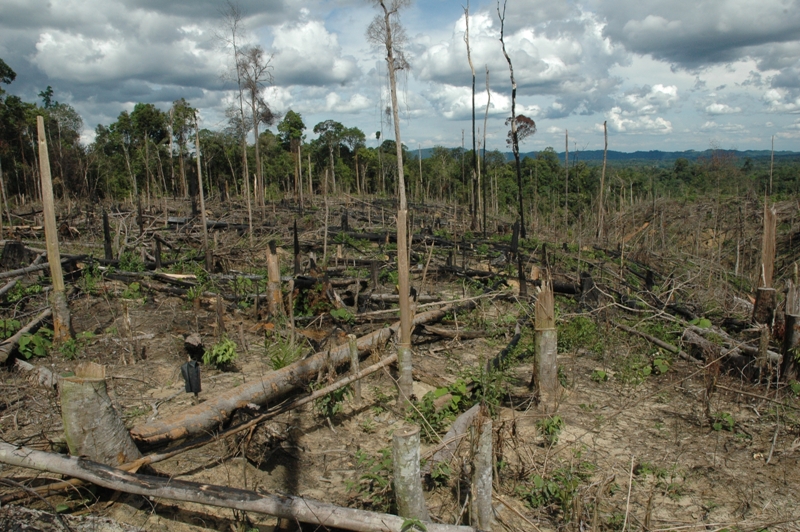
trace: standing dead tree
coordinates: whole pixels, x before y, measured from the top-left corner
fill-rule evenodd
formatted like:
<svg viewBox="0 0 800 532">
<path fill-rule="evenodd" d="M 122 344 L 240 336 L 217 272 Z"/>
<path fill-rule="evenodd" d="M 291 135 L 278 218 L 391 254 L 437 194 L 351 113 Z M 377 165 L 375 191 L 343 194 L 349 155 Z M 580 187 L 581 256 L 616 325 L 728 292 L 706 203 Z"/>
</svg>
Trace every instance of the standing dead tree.
<svg viewBox="0 0 800 532">
<path fill-rule="evenodd" d="M 466 30 L 465 28 L 464 42 L 466 43 L 467 57 L 472 76 L 471 94 L 472 112 L 472 189 L 471 222 L 470 226 L 473 231 L 477 229 L 478 203 L 478 185 L 477 181 L 478 171 L 478 163 L 476 145 L 476 136 L 475 125 L 476 121 L 475 108 L 475 96 L 476 74 L 471 55 L 469 36 L 469 1 L 464 9 Z"/>
<path fill-rule="evenodd" d="M 408 214 L 400 126 L 396 76 L 397 70 L 404 70 L 409 67 L 404 54 L 403 45 L 406 39 L 405 32 L 398 19 L 400 9 L 410 4 L 410 0 L 372 0 L 373 4 L 380 7 L 383 13 L 375 16 L 367 31 L 367 38 L 373 45 L 385 47 L 389 79 L 395 137 L 399 199 L 399 208 L 397 218 L 397 248 L 398 278 L 400 302 L 400 335 L 398 349 L 398 364 L 400 368 L 399 383 L 400 390 L 399 401 L 408 401 L 412 394 L 413 382 L 411 352 L 411 308 L 410 304 L 409 259 L 407 219 Z"/>
<path fill-rule="evenodd" d="M 273 79 L 271 62 L 272 56 L 268 56 L 261 46 L 256 45 L 248 48 L 240 54 L 237 66 L 244 90 L 247 95 L 250 106 L 251 117 L 255 144 L 254 148 L 256 169 L 256 192 L 263 219 L 265 206 L 265 191 L 262 166 L 260 157 L 259 134 L 259 125 L 263 123 L 268 126 L 274 123 L 276 116 L 261 96 L 265 83 L 272 83 Z"/>
<path fill-rule="evenodd" d="M 503 4 L 502 13 L 500 7 L 500 1 L 498 0 L 497 7 L 497 11 L 501 26 L 500 31 L 500 41 L 502 46 L 502 50 L 509 67 L 512 90 L 511 103 L 511 117 L 507 121 L 507 126 L 510 122 L 511 129 L 509 133 L 509 138 L 515 160 L 517 178 L 519 205 L 518 205 L 521 229 L 521 238 L 526 239 L 526 228 L 524 218 L 523 193 L 521 167 L 519 152 L 519 142 L 516 111 L 515 105 L 517 88 L 511 59 L 506 49 L 504 34 L 507 0 L 504 0 Z"/>
<path fill-rule="evenodd" d="M 247 142 L 246 138 L 247 132 L 244 109 L 244 92 L 241 72 L 239 68 L 240 60 L 240 53 L 239 39 L 242 28 L 242 14 L 238 5 L 229 0 L 222 12 L 225 29 L 230 33 L 230 38 L 226 35 L 220 38 L 233 49 L 238 95 L 238 118 L 239 126 L 238 131 L 240 138 L 242 154 L 242 175 L 245 189 L 246 201 L 248 212 L 249 238 L 252 247 L 253 241 L 252 210 L 247 157 Z"/>
</svg>

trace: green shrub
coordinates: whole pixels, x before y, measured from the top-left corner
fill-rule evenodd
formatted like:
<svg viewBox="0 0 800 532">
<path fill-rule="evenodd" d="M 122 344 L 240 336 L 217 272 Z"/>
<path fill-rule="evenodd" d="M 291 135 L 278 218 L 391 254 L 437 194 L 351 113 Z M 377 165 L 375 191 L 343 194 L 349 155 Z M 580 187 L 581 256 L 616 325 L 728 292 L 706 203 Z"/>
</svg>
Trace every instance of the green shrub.
<svg viewBox="0 0 800 532">
<path fill-rule="evenodd" d="M 551 445 L 557 443 L 559 435 L 564 425 L 563 420 L 560 416 L 547 417 L 536 422 L 536 426 L 546 442 Z"/>
<path fill-rule="evenodd" d="M 27 359 L 34 357 L 46 357 L 52 346 L 53 330 L 42 326 L 35 334 L 24 334 L 20 339 L 18 348 L 20 353 Z"/>
<path fill-rule="evenodd" d="M 4 340 L 12 336 L 20 329 L 21 325 L 20 321 L 13 319 L 7 318 L 5 319 L 0 319 L 0 340 Z"/>
<path fill-rule="evenodd" d="M 223 339 L 204 352 L 203 361 L 204 365 L 212 365 L 220 369 L 226 369 L 232 365 L 238 357 L 237 351 L 237 347 L 234 341 L 224 336 Z"/>
<path fill-rule="evenodd" d="M 545 508 L 552 513 L 562 512 L 565 520 L 569 520 L 571 513 L 571 504 L 582 482 L 588 479 L 594 467 L 591 463 L 581 462 L 577 464 L 566 465 L 555 470 L 547 478 L 534 473 L 529 478 L 529 483 L 518 488 L 517 492 L 532 508 Z"/>
</svg>

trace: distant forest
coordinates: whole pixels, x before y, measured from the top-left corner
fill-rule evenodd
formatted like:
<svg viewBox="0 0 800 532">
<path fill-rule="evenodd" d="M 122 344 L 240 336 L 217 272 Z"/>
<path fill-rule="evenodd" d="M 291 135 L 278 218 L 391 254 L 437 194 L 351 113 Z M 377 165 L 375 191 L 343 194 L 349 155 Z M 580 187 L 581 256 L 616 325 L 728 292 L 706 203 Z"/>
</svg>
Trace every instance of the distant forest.
<svg viewBox="0 0 800 532">
<path fill-rule="evenodd" d="M 375 148 L 366 147 L 367 132 L 329 119 L 310 127 L 296 111 L 278 117 L 265 108 L 258 110 L 258 121 L 233 113 L 225 129 L 195 131 L 196 110 L 184 99 L 176 100 L 166 112 L 149 103 L 137 103 L 131 112 L 122 111 L 113 123 L 96 125 L 94 142 L 86 146 L 79 142 L 84 120 L 70 105 L 57 102 L 55 91 L 47 86 L 37 102 L 27 102 L 0 90 L 0 174 L 9 202 L 39 199 L 36 115 L 44 115 L 56 196 L 78 199 L 119 199 L 137 197 L 190 197 L 198 193 L 196 137 L 200 144 L 202 177 L 207 196 L 223 200 L 250 192 L 259 203 L 290 197 L 346 193 L 395 196 L 397 171 L 394 141 L 374 132 L 370 135 L 381 143 Z M 617 202 L 664 196 L 676 198 L 708 194 L 762 196 L 769 191 L 775 199 L 800 193 L 800 153 L 777 152 L 772 162 L 768 151 L 707 150 L 683 152 L 609 152 L 606 173 L 606 202 Z M 542 217 L 557 214 L 575 220 L 587 209 L 593 209 L 600 187 L 602 151 L 570 151 L 569 169 L 565 167 L 564 154 L 551 148 L 522 155 L 523 196 L 526 207 Z M 439 146 L 422 151 L 404 148 L 404 167 L 410 201 L 472 202 L 472 150 Z M 519 206 L 515 170 L 507 152 L 478 150 L 479 199 L 490 215 L 516 215 Z M 253 123 L 264 127 L 258 134 L 258 148 L 242 139 L 252 138 Z M 11 83 L 16 75 L 3 62 L 2 83 Z M 307 139 L 312 131 L 317 138 Z"/>
</svg>

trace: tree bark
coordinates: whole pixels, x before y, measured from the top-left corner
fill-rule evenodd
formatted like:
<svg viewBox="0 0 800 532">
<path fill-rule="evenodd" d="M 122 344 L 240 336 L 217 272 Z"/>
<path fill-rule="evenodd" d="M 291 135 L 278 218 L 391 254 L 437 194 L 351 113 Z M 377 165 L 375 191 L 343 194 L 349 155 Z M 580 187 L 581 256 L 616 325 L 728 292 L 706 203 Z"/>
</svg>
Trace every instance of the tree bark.
<svg viewBox="0 0 800 532">
<path fill-rule="evenodd" d="M 325 528 L 336 528 L 364 532 L 401 532 L 406 521 L 402 517 L 343 507 L 294 496 L 267 495 L 241 489 L 124 472 L 83 458 L 66 457 L 0 442 L 0 462 L 11 465 L 76 477 L 109 489 L 140 495 L 150 498 L 155 497 L 265 514 L 318 525 Z M 446 525 L 427 523 L 427 532 L 477 532 L 473 527 Z"/>
</svg>

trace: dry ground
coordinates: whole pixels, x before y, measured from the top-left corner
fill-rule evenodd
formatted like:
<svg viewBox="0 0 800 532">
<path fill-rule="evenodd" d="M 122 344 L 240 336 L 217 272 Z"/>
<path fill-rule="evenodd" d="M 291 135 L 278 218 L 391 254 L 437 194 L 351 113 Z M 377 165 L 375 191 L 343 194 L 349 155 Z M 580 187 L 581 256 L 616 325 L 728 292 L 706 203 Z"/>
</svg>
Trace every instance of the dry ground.
<svg viewBox="0 0 800 532">
<path fill-rule="evenodd" d="M 483 381 L 494 412 L 496 471 L 495 486 L 496 530 L 621 530 L 625 527 L 646 530 L 799 530 L 800 401 L 786 388 L 749 381 L 734 373 L 719 375 L 708 407 L 719 423 L 715 428 L 706 415 L 707 371 L 614 328 L 611 320 L 661 322 L 658 312 L 626 312 L 608 299 L 592 312 L 581 309 L 573 296 L 558 296 L 560 332 L 565 337 L 559 357 L 564 390 L 556 415 L 543 415 L 529 391 L 533 330 L 523 313 L 530 310 L 529 300 L 484 299 L 476 310 L 449 316 L 444 326 L 489 331 L 492 336 L 464 341 L 417 336 L 415 367 L 417 397 L 465 377 L 481 377 L 478 369 L 510 342 L 518 318 L 525 325 L 514 363 L 501 379 Z M 409 420 L 395 405 L 396 393 L 391 372 L 378 372 L 364 380 L 362 402 L 346 397 L 339 412 L 327 420 L 312 404 L 284 415 L 239 438 L 215 443 L 154 465 L 161 475 L 268 492 L 294 494 L 344 505 L 390 510 L 384 481 L 389 472 L 380 451 L 390 447 L 392 431 Z M 80 359 L 106 364 L 111 396 L 129 427 L 188 408 L 196 399 L 184 392 L 179 367 L 186 359 L 184 337 L 197 332 L 209 346 L 220 336 L 215 301 L 201 298 L 197 305 L 182 297 L 141 289 L 136 291 L 120 281 L 99 279 L 91 294 L 77 291 L 71 303 L 75 332 L 93 332 L 71 360 L 56 352 L 32 360 L 59 373 L 71 370 Z M 274 530 L 275 518 L 82 488 L 44 501 L 27 499 L 14 504 L 46 510 L 59 505 L 70 513 L 108 517 L 142 531 Z M 2 369 L 1 439 L 47 450 L 63 447 L 57 395 L 31 387 L 23 373 Z M 272 371 L 271 346 L 280 341 L 280 325 L 274 329 L 252 308 L 226 304 L 224 325 L 240 356 L 231 371 L 204 366 L 201 400 Z M 426 495 L 435 520 L 451 523 L 464 519 L 465 471 L 470 448 L 465 438 L 450 469 Z M 696 270 L 676 273 L 689 284 L 701 276 L 708 308 L 723 309 L 726 317 L 746 317 L 742 309 L 734 308 L 730 284 L 720 287 L 706 257 L 698 254 Z M 220 233 L 217 240 L 228 268 L 250 273 L 261 267 L 260 255 L 234 232 Z M 452 298 L 478 291 L 476 286 L 454 276 L 428 277 L 426 292 Z M 98 249 L 96 218 L 77 242 L 64 244 L 67 253 Z M 31 486 L 52 476 L 3 466 L 2 477 Z M 555 266 L 573 278 L 574 250 L 561 253 Z M 300 240 L 317 243 L 323 232 L 311 219 Z M 358 325 L 337 324 L 359 335 L 382 324 L 378 322 Z M 423 456 L 438 444 L 432 432 L 423 444 Z M 256 249 L 262 249 L 274 231 L 257 238 Z M 11 523 L 9 510 L 0 508 L 0 523 Z M 334 327 L 329 318 L 314 325 L 327 331 Z M 390 345 L 370 356 L 374 361 L 394 348 Z M 665 360 L 666 369 L 659 375 L 653 360 Z M 6 304 L 6 317 L 23 307 Z M 572 322 L 592 324 L 583 329 L 569 328 Z M 381 290 L 392 292 L 390 278 Z M 15 492 L 17 487 L 3 487 L 3 493 Z M 385 251 L 371 248 L 370 257 Z M 421 271 L 412 282 L 419 286 Z"/>
</svg>

